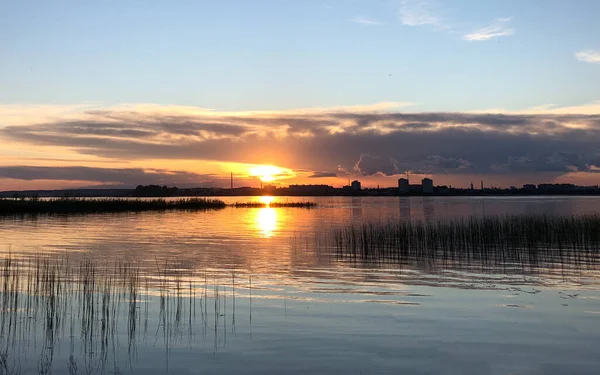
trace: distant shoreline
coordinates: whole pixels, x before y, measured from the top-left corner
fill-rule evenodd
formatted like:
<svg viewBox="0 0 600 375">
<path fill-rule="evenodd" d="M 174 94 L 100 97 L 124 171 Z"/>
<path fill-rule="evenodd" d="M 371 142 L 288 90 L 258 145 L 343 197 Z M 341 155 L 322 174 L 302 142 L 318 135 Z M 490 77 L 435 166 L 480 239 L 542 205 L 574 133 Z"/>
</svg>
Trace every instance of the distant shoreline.
<svg viewBox="0 0 600 375">
<path fill-rule="evenodd" d="M 380 189 L 363 189 L 359 191 L 348 191 L 340 188 L 330 192 L 290 192 L 287 188 L 273 189 L 261 189 L 257 188 L 235 189 L 201 188 L 197 189 L 180 189 L 176 193 L 172 192 L 165 194 L 148 194 L 142 195 L 136 194 L 135 189 L 74 189 L 52 190 L 5 191 L 0 193 L 0 198 L 70 198 L 165 198 L 206 197 L 246 197 L 259 196 L 302 197 L 404 197 L 418 196 L 454 197 L 533 196 L 600 196 L 600 190 L 564 191 L 551 191 L 547 192 L 533 191 L 523 191 L 519 189 L 515 191 L 508 189 L 487 189 L 483 190 L 457 189 L 443 192 L 425 193 L 418 192 L 405 194 L 399 193 L 397 189 L 390 188 Z"/>
</svg>

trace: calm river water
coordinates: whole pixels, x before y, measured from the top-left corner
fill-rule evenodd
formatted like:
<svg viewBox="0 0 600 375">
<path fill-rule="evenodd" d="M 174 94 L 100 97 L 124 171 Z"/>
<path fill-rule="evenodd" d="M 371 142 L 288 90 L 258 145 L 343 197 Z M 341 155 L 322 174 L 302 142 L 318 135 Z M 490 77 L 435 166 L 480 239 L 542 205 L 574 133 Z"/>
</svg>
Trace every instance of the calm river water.
<svg viewBox="0 0 600 375">
<path fill-rule="evenodd" d="M 11 288 L 4 280 L 0 359 L 0 373 L 36 373 L 245 374 L 318 373 L 365 374 L 598 374 L 600 370 L 600 274 L 595 264 L 560 264 L 546 269 L 540 259 L 531 259 L 519 265 L 501 264 L 496 268 L 413 259 L 401 264 L 343 259 L 331 251 L 321 239 L 332 229 L 348 223 L 383 221 L 394 218 L 426 221 L 454 217 L 527 213 L 575 214 L 600 212 L 600 197 L 491 197 L 487 198 L 389 197 L 360 197 L 294 198 L 276 197 L 282 201 L 317 201 L 319 208 L 227 208 L 215 211 L 72 215 L 68 216 L 0 217 L 0 247 L 5 257 L 50 274 L 39 264 L 54 264 L 63 286 L 52 289 L 44 303 L 28 298 L 35 278 L 17 282 L 22 293 L 10 294 Z M 97 280 L 98 296 L 85 300 L 85 289 L 73 275 L 87 275 L 91 264 L 96 270 L 88 280 Z M 136 281 L 118 284 L 115 271 L 125 266 L 135 269 Z M 229 203 L 264 198 L 224 198 Z"/>
</svg>

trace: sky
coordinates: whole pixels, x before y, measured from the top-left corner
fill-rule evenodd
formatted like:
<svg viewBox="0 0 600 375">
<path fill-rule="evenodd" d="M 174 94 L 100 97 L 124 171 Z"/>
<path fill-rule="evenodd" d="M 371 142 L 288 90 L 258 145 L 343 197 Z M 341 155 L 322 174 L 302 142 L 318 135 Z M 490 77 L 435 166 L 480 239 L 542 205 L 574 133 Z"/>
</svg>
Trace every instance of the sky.
<svg viewBox="0 0 600 375">
<path fill-rule="evenodd" d="M 431 176 L 436 184 L 463 186 L 483 179 L 488 187 L 548 182 L 566 182 L 595 185 L 600 184 L 600 30 L 598 1 L 431 1 L 427 0 L 265 1 L 0 1 L 0 190 L 45 189 L 97 186 L 129 186 L 152 183 L 183 186 L 229 186 L 229 175 L 234 172 L 236 184 L 258 186 L 261 177 L 281 186 L 296 183 L 344 185 L 349 179 L 360 179 L 365 186 L 393 186 L 407 171 L 413 180 Z"/>
</svg>

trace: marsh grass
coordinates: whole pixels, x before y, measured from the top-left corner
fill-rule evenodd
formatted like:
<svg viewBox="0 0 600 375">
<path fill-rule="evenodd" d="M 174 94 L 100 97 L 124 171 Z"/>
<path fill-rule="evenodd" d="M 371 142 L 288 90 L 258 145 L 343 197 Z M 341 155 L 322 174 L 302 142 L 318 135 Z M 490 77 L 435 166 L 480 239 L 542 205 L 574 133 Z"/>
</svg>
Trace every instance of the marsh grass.
<svg viewBox="0 0 600 375">
<path fill-rule="evenodd" d="M 219 285 L 222 280 L 215 278 L 214 285 L 199 285 L 200 275 L 196 270 L 187 269 L 168 262 L 157 262 L 155 271 L 132 261 L 116 261 L 109 264 L 85 259 L 74 262 L 67 258 L 37 256 L 26 259 L 15 259 L 9 253 L 0 263 L 0 374 L 21 374 L 22 353 L 37 352 L 36 364 L 26 363 L 28 370 L 47 375 L 58 369 L 72 374 L 119 373 L 126 367 L 132 368 L 137 356 L 137 345 L 149 338 L 155 347 L 160 342 L 165 350 L 165 364 L 168 368 L 170 349 L 187 335 L 190 346 L 196 334 L 196 309 L 200 310 L 202 322 L 200 326 L 204 339 L 211 330 L 214 335 L 215 353 L 226 343 L 227 327 L 227 298 L 236 298 L 231 292 L 235 287 L 228 277 Z M 56 363 L 56 350 L 65 339 L 69 344 L 68 361 Z M 125 346 L 120 341 L 124 336 L 126 340 Z M 155 330 L 151 329 L 152 322 L 156 325 Z M 232 320 L 235 325 L 235 309 Z M 118 360 L 125 355 L 126 360 Z M 205 280 L 209 277 L 204 271 Z"/>
<path fill-rule="evenodd" d="M 240 208 L 264 208 L 268 207 L 273 208 L 315 208 L 319 205 L 315 202 L 273 202 L 269 203 L 259 202 L 237 202 L 232 204 L 233 207 Z"/>
<path fill-rule="evenodd" d="M 338 258 L 368 262 L 392 262 L 401 263 L 418 262 L 435 266 L 449 266 L 458 267 L 475 264 L 491 267 L 513 265 L 531 267 L 543 265 L 588 267 L 597 264 L 600 257 L 600 215 L 596 214 L 574 216 L 534 215 L 515 215 L 461 218 L 432 221 L 414 221 L 400 220 L 355 224 L 334 228 L 327 235 Z"/>
<path fill-rule="evenodd" d="M 186 198 L 169 200 L 163 199 L 145 199 L 111 198 L 94 199 L 84 198 L 67 198 L 49 199 L 27 198 L 22 199 L 0 198 L 0 215 L 39 214 L 102 213 L 134 212 L 149 211 L 186 210 L 206 210 L 221 209 L 229 206 L 224 202 L 218 199 L 200 198 Z M 313 208 L 318 205 L 314 202 L 273 202 L 269 204 L 258 202 L 249 202 L 243 203 L 239 202 L 229 205 L 238 208 L 260 208 L 264 207 L 281 208 Z"/>
<path fill-rule="evenodd" d="M 186 210 L 197 210 L 218 209 L 226 207 L 226 204 L 222 201 L 214 199 L 198 198 L 189 198 L 172 200 L 158 199 L 119 199 L 115 198 L 99 199 L 81 199 L 75 198 L 41 199 L 30 198 L 28 199 L 0 199 L 0 214 L 23 214 L 56 213 L 130 212 L 145 211 Z"/>
</svg>

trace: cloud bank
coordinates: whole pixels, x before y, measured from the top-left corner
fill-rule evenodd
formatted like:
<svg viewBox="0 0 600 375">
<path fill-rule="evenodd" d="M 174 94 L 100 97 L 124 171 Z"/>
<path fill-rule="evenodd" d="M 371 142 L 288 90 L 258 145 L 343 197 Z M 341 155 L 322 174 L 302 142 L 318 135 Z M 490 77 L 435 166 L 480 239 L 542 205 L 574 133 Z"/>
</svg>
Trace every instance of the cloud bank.
<svg viewBox="0 0 600 375">
<path fill-rule="evenodd" d="M 411 113 L 399 113 L 347 110 L 333 110 L 226 113 L 202 110 L 194 112 L 162 107 L 158 108 L 109 109 L 86 111 L 75 118 L 0 127 L 0 141 L 25 145 L 28 149 L 43 146 L 58 146 L 79 154 L 120 161 L 169 160 L 203 161 L 238 162 L 257 164 L 270 163 L 308 172 L 314 178 L 338 176 L 394 176 L 408 171 L 421 174 L 443 175 L 484 174 L 507 175 L 518 173 L 530 174 L 552 172 L 558 175 L 574 172 L 595 173 L 600 170 L 600 114 L 573 114 Z M 62 179 L 85 180 L 131 184 L 144 183 L 175 183 L 203 181 L 217 176 L 157 169 L 52 168 L 10 166 L 0 169 L 0 177 L 23 179 Z"/>
<path fill-rule="evenodd" d="M 199 174 L 190 172 L 155 169 L 127 168 L 122 168 L 72 167 L 23 166 L 0 166 L 0 178 L 5 178 L 23 180 L 27 181 L 38 180 L 84 181 L 98 182 L 106 184 L 134 186 L 138 184 L 148 184 L 185 185 L 202 183 L 218 179 L 217 176 L 209 174 Z"/>
</svg>

